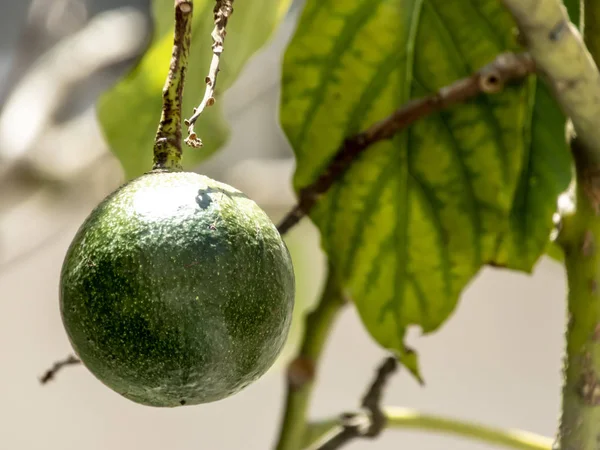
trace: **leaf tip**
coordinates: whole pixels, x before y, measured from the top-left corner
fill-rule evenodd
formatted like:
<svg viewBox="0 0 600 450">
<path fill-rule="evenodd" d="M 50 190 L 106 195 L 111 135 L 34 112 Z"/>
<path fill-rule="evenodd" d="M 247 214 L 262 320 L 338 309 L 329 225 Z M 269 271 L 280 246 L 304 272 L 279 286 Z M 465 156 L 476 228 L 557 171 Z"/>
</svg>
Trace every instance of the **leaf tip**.
<svg viewBox="0 0 600 450">
<path fill-rule="evenodd" d="M 403 346 L 402 350 L 395 350 L 394 353 L 398 359 L 401 364 L 405 367 L 421 386 L 425 386 L 425 381 L 422 375 L 419 365 L 419 357 L 416 351 L 409 347 Z"/>
</svg>

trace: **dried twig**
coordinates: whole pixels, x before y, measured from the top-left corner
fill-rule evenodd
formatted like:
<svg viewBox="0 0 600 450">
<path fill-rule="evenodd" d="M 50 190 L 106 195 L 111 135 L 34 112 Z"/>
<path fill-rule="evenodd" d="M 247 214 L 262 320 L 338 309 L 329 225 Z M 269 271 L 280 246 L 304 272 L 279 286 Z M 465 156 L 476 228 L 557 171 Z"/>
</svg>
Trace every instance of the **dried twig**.
<svg viewBox="0 0 600 450">
<path fill-rule="evenodd" d="M 67 366 L 80 364 L 81 362 L 77 357 L 73 355 L 69 355 L 68 357 L 63 360 L 55 362 L 51 368 L 45 372 L 45 373 L 40 379 L 41 384 L 45 384 L 52 380 L 60 370 Z"/>
<path fill-rule="evenodd" d="M 336 429 L 330 434 L 324 437 L 322 441 L 315 444 L 310 450 L 335 450 L 355 439 L 362 438 L 374 438 L 378 436 L 386 426 L 386 416 L 381 406 L 382 394 L 391 377 L 396 371 L 398 366 L 397 359 L 392 356 L 387 358 L 381 365 L 374 380 L 362 400 L 361 406 L 368 413 L 346 413 L 341 415 L 341 426 Z"/>
<path fill-rule="evenodd" d="M 504 85 L 515 80 L 520 80 L 534 72 L 535 66 L 528 53 L 520 54 L 504 53 L 469 77 L 457 81 L 426 97 L 409 101 L 385 119 L 375 124 L 365 131 L 344 140 L 342 144 L 326 169 L 314 182 L 300 191 L 298 204 L 281 220 L 278 229 L 282 234 L 287 232 L 303 218 L 313 207 L 318 200 L 345 172 L 364 150 L 378 142 L 392 137 L 417 121 L 427 116 L 468 100 L 482 93 L 488 94 L 500 92 Z"/>
<path fill-rule="evenodd" d="M 201 140 L 194 131 L 194 126 L 197 120 L 206 107 L 212 106 L 215 102 L 215 91 L 221 55 L 224 49 L 224 42 L 226 34 L 226 28 L 229 18 L 233 12 L 233 0 L 216 0 L 216 4 L 214 10 L 214 20 L 215 26 L 212 33 L 213 45 L 212 44 L 213 55 L 207 77 L 205 78 L 206 88 L 204 96 L 198 107 L 194 109 L 193 116 L 184 121 L 188 128 L 188 136 L 185 141 L 188 146 L 196 148 L 200 148 L 203 144 Z"/>
</svg>

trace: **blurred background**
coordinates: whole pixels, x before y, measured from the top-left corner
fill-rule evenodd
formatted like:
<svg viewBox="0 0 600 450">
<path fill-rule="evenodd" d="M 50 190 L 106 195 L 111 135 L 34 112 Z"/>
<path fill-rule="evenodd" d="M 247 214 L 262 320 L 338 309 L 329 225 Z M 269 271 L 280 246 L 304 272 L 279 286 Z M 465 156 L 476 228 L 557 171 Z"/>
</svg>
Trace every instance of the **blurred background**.
<svg viewBox="0 0 600 450">
<path fill-rule="evenodd" d="M 287 236 L 299 279 L 295 324 L 288 348 L 272 371 L 238 395 L 214 404 L 166 410 L 138 406 L 107 389 L 80 365 L 66 369 L 48 385 L 40 386 L 39 377 L 53 362 L 72 353 L 60 320 L 57 295 L 60 267 L 71 238 L 93 206 L 123 181 L 121 169 L 102 138 L 93 107 L 97 97 L 130 68 L 147 44 L 151 31 L 148 0 L 0 0 L 0 450 L 240 449 L 259 450 L 271 449 L 278 429 L 284 391 L 283 366 L 293 350 L 303 311 L 313 303 L 323 281 L 324 260 L 315 228 L 306 219 Z M 555 432 L 559 414 L 563 325 L 565 321 L 565 282 L 562 266 L 544 258 L 531 276 L 486 268 L 468 288 L 456 312 L 437 334 L 424 337 L 412 332 L 408 343 L 419 351 L 426 387 L 421 387 L 404 372 L 392 379 L 384 403 L 506 427 L 521 428 L 550 436 Z M 240 188 L 257 201 L 276 222 L 295 201 L 290 183 L 294 167 L 293 155 L 277 122 L 281 57 L 303 3 L 298 0 L 267 47 L 255 55 L 233 87 L 221 98 L 232 132 L 228 145 L 196 170 Z M 313 417 L 326 417 L 354 409 L 384 354 L 365 332 L 354 310 L 347 307 L 336 325 L 325 353 L 311 413 Z M 485 445 L 439 435 L 393 430 L 374 442 L 354 442 L 348 449 L 488 449 Z"/>
</svg>

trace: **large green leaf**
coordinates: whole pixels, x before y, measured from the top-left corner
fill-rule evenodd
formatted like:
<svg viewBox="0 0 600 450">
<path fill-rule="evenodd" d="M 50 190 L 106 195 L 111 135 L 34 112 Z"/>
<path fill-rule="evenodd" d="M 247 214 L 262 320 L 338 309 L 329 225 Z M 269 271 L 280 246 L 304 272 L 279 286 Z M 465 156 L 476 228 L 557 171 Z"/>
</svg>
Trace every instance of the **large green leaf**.
<svg viewBox="0 0 600 450">
<path fill-rule="evenodd" d="M 110 146 L 123 165 L 128 180 L 149 170 L 152 164 L 152 147 L 161 112 L 161 95 L 168 69 L 172 50 L 174 17 L 173 0 L 153 0 L 154 33 L 153 40 L 140 62 L 127 76 L 100 98 L 98 112 L 101 125 Z M 252 54 L 263 46 L 289 7 L 291 0 L 255 0 L 234 3 L 234 13 L 230 19 L 217 87 L 217 98 L 232 84 Z M 183 103 L 185 117 L 189 117 L 203 96 L 206 77 L 211 58 L 214 0 L 195 0 L 194 8 L 193 35 Z M 191 167 L 209 156 L 225 143 L 228 133 L 228 128 L 222 117 L 219 101 L 204 112 L 196 127 L 198 134 L 204 142 L 204 147 L 200 149 L 184 148 L 183 167 Z"/>
<path fill-rule="evenodd" d="M 409 325 L 419 325 L 425 333 L 435 331 L 454 310 L 461 292 L 484 264 L 496 264 L 528 271 L 546 248 L 557 196 L 566 186 L 570 176 L 568 154 L 564 141 L 564 119 L 542 84 L 533 78 L 494 96 L 483 96 L 423 120 L 390 141 L 378 143 L 365 152 L 315 207 L 310 216 L 321 231 L 323 248 L 331 258 L 368 331 L 384 347 L 395 351 L 406 360 L 405 331 Z M 281 113 L 281 122 L 298 158 L 294 184 L 296 191 L 309 184 L 324 170 L 343 139 L 383 118 L 413 97 L 423 96 L 472 73 L 504 51 L 517 49 L 513 21 L 497 0 L 445 1 L 441 0 L 309 0 L 285 56 Z M 414 361 L 409 367 L 417 373 Z"/>
</svg>

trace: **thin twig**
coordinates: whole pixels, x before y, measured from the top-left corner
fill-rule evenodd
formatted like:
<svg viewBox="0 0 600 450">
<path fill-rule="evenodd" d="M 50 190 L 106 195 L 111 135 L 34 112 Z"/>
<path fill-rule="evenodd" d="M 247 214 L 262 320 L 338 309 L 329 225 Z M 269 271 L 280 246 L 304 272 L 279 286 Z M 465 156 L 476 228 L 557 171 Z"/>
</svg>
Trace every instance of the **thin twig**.
<svg viewBox="0 0 600 450">
<path fill-rule="evenodd" d="M 381 405 L 383 392 L 391 377 L 396 371 L 398 367 L 397 359 L 393 355 L 384 360 L 377 372 L 376 376 L 362 400 L 361 406 L 367 413 L 362 412 L 358 413 L 346 413 L 341 415 L 341 426 L 334 430 L 334 432 L 325 436 L 323 440 L 315 444 L 310 450 L 333 450 L 341 448 L 344 445 L 357 438 L 374 438 L 380 435 L 386 425 L 387 419 L 386 415 Z"/>
<path fill-rule="evenodd" d="M 51 368 L 45 372 L 45 373 L 40 379 L 40 384 L 45 384 L 52 380 L 57 374 L 60 370 L 67 366 L 80 364 L 82 362 L 74 355 L 69 355 L 68 357 L 60 361 L 55 362 Z"/>
<path fill-rule="evenodd" d="M 534 72 L 535 68 L 533 61 L 527 53 L 519 54 L 505 53 L 497 56 L 495 60 L 482 68 L 469 77 L 459 80 L 429 96 L 409 101 L 385 119 L 375 124 L 365 131 L 345 139 L 326 169 L 314 182 L 300 191 L 298 204 L 283 218 L 278 227 L 280 233 L 284 234 L 300 221 L 313 207 L 318 200 L 368 147 L 380 141 L 389 139 L 417 121 L 442 110 L 466 101 L 479 95 L 497 93 L 509 82 L 520 80 Z"/>
<path fill-rule="evenodd" d="M 397 359 L 391 355 L 382 363 L 372 384 L 363 398 L 361 406 L 369 411 L 371 415 L 371 425 L 364 436 L 371 437 L 379 435 L 382 429 L 385 427 L 386 417 L 381 407 L 383 392 L 391 377 L 396 371 L 398 366 Z"/>
<path fill-rule="evenodd" d="M 197 120 L 206 107 L 212 106 L 215 102 L 215 91 L 219 69 L 221 55 L 224 50 L 224 42 L 226 35 L 226 28 L 229 18 L 233 13 L 233 0 L 216 0 L 216 4 L 214 8 L 214 22 L 215 26 L 211 35 L 213 40 L 212 51 L 213 49 L 213 55 L 207 77 L 205 78 L 206 88 L 204 96 L 198 107 L 194 109 L 193 116 L 184 121 L 188 128 L 188 136 L 185 141 L 188 146 L 195 148 L 199 148 L 204 145 L 194 130 L 194 126 Z"/>
</svg>

